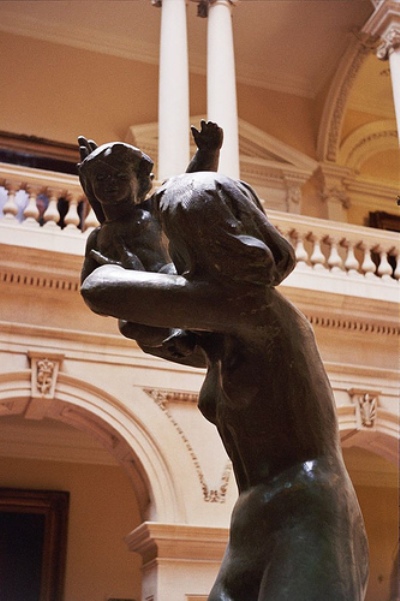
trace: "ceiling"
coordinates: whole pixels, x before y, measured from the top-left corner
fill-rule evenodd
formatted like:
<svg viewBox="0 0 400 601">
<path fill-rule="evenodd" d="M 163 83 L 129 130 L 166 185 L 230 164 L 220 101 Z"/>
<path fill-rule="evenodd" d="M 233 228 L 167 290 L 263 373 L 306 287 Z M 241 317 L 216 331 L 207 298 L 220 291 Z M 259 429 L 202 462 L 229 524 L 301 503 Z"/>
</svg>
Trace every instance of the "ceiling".
<svg viewBox="0 0 400 601">
<path fill-rule="evenodd" d="M 315 97 L 333 75 L 346 48 L 357 35 L 373 10 L 372 0 L 240 0 L 233 10 L 235 53 L 238 81 L 271 89 L 307 97 Z M 16 33 L 154 63 L 158 62 L 161 9 L 152 5 L 151 0 L 1 0 L 0 5 L 0 30 Z M 368 111 L 368 105 L 379 107 L 380 112 L 393 112 L 390 78 L 382 74 L 389 67 L 371 55 L 371 69 L 364 68 L 363 89 L 353 95 L 352 102 Z M 191 71 L 205 74 L 207 20 L 197 17 L 197 3 L 191 0 L 187 6 L 189 51 Z"/>
</svg>

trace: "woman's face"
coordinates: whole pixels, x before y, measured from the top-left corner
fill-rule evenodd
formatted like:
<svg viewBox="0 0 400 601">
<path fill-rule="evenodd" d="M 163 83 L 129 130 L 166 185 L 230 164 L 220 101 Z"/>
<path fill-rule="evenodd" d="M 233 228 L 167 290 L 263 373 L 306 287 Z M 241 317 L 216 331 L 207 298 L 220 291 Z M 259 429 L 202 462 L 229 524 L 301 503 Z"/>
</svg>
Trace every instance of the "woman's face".
<svg viewBox="0 0 400 601">
<path fill-rule="evenodd" d="M 96 168 L 93 173 L 91 178 L 92 182 L 93 191 L 98 201 L 102 204 L 117 204 L 129 200 L 134 204 L 138 201 L 137 197 L 138 191 L 138 181 L 136 172 L 130 166 L 124 166 L 120 168 L 102 161 Z"/>
</svg>

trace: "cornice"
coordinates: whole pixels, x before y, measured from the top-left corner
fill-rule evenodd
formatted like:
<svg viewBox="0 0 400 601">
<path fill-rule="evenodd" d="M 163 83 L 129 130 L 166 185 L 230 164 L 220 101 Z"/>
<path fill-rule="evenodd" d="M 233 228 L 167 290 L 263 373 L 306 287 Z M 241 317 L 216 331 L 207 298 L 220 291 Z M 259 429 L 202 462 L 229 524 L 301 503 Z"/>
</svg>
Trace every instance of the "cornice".
<svg viewBox="0 0 400 601">
<path fill-rule="evenodd" d="M 228 529 L 224 528 L 200 526 L 192 526 L 180 524 L 166 524 L 151 522 L 145 522 L 138 527 L 125 538 L 129 550 L 140 554 L 145 565 L 156 559 L 192 559 L 204 561 L 220 561 L 225 551 L 228 537 Z"/>
</svg>

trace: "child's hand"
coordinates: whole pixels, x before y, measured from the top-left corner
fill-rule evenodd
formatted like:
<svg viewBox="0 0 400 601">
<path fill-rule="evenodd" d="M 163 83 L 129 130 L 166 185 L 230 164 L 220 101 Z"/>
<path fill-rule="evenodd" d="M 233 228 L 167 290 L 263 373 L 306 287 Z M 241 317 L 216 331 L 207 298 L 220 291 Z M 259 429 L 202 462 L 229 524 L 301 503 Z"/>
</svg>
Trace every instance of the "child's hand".
<svg viewBox="0 0 400 601">
<path fill-rule="evenodd" d="M 79 148 L 80 158 L 82 162 L 92 152 L 97 149 L 97 145 L 93 140 L 89 140 L 87 139 L 83 136 L 79 136 L 78 138 Z"/>
<path fill-rule="evenodd" d="M 191 126 L 191 129 L 194 140 L 199 150 L 218 150 L 222 147 L 223 139 L 223 130 L 216 123 L 209 121 L 201 120 L 201 131 L 197 130 L 194 126 Z"/>
</svg>

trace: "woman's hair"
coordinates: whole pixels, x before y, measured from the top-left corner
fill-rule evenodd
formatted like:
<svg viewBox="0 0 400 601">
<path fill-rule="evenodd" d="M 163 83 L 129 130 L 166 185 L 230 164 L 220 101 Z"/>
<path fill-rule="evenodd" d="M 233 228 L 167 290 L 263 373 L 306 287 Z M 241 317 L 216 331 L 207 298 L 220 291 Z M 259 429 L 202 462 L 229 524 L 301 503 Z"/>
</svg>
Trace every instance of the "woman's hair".
<svg viewBox="0 0 400 601">
<path fill-rule="evenodd" d="M 87 156 L 83 161 L 78 164 L 78 171 L 82 187 L 94 211 L 99 222 L 102 223 L 105 219 L 102 207 L 100 203 L 95 196 L 92 184 L 92 176 L 95 171 L 97 172 L 103 162 L 120 170 L 132 169 L 136 173 L 138 181 L 138 198 L 139 202 L 143 201 L 151 188 L 153 176 L 151 172 L 153 167 L 153 160 L 139 149 L 131 145 L 120 142 L 114 142 L 102 145 L 98 147 Z"/>
<path fill-rule="evenodd" d="M 156 205 L 162 225 L 169 240 L 169 251 L 179 273 L 183 273 L 190 277 L 212 277 L 221 281 L 241 281 L 262 285 L 276 286 L 291 272 L 295 264 L 294 250 L 290 244 L 267 219 L 259 200 L 251 187 L 246 184 L 215 173 L 200 173 L 187 174 L 172 178 L 165 183 L 155 195 Z"/>
</svg>

